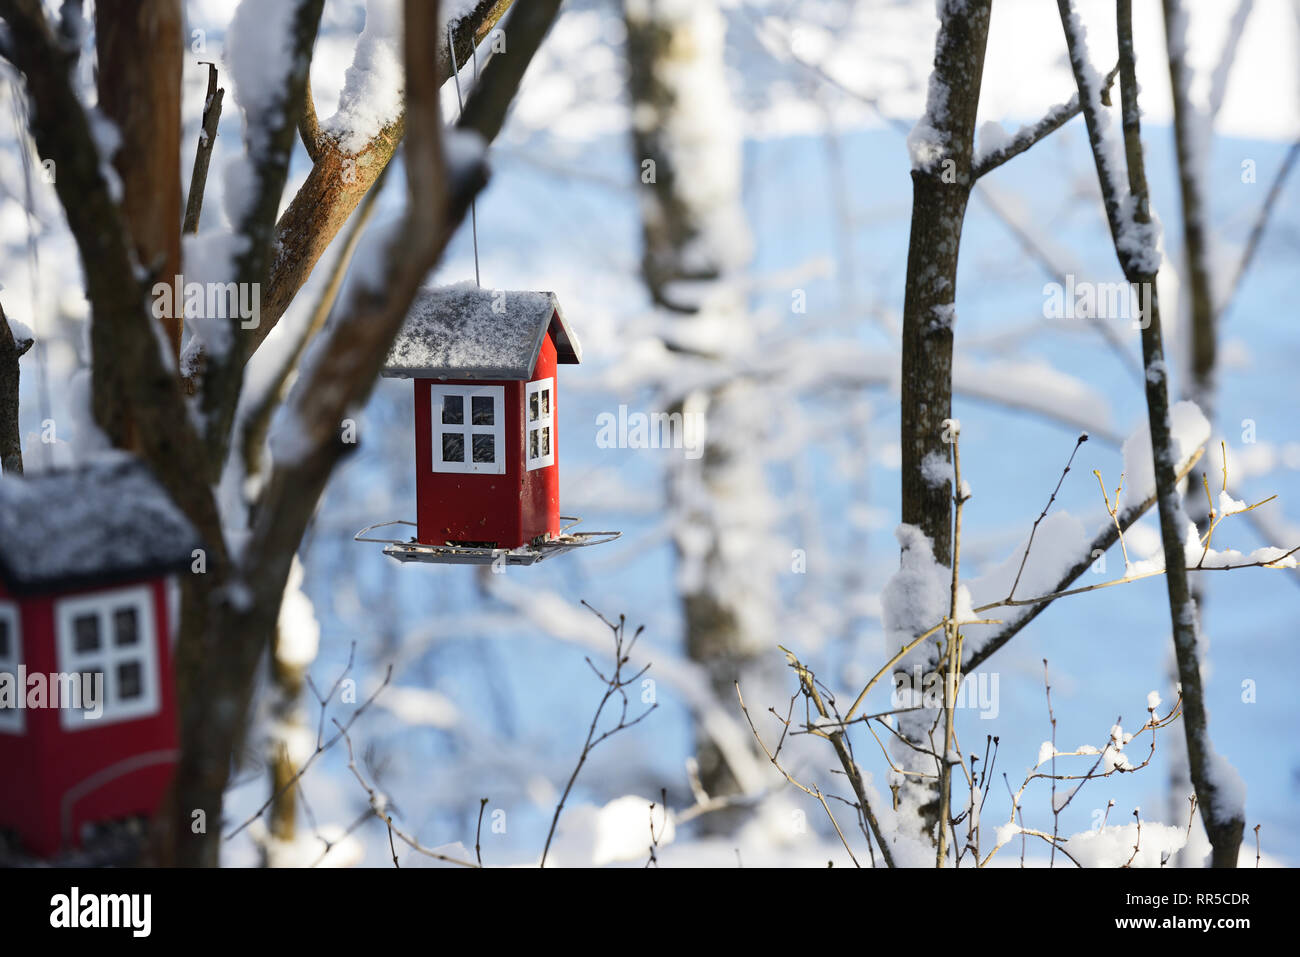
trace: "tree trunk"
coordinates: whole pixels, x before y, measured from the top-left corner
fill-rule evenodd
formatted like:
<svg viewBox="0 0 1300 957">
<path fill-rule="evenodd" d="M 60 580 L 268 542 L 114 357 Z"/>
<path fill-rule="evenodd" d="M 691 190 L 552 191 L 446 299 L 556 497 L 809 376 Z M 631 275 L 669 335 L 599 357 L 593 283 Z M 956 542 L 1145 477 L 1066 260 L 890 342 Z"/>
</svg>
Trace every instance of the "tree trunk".
<svg viewBox="0 0 1300 957">
<path fill-rule="evenodd" d="M 180 0 L 96 0 L 96 35 L 99 107 L 115 123 L 122 142 L 112 162 L 122 184 L 121 210 L 139 263 L 154 280 L 170 283 L 181 270 L 180 96 L 183 49 L 183 17 Z M 179 315 L 161 320 L 174 355 L 179 355 L 183 319 Z"/>
<path fill-rule="evenodd" d="M 750 241 L 741 200 L 741 133 L 727 87 L 724 63 L 725 20 L 714 2 L 685 5 L 651 1 L 624 4 L 629 80 L 633 113 L 633 147 L 640 181 L 643 237 L 642 276 L 653 302 L 680 317 L 668 346 L 687 360 L 725 364 L 749 334 L 743 294 L 734 282 L 748 258 Z M 702 456 L 693 459 L 676 452 L 669 471 L 667 493 L 678 563 L 687 656 L 706 670 L 721 701 L 734 702 L 734 683 L 772 644 L 769 588 L 756 558 L 765 541 L 767 491 L 759 442 L 746 425 L 745 406 L 754 401 L 752 385 L 729 374 L 727 386 L 688 397 L 671 411 L 708 416 L 708 438 Z M 701 784 L 710 795 L 734 793 L 739 787 L 715 745 L 702 733 L 696 735 Z"/>
<path fill-rule="evenodd" d="M 1180 195 L 1183 238 L 1183 288 L 1187 297 L 1191 348 L 1185 396 L 1196 403 L 1213 426 L 1217 401 L 1217 358 L 1218 314 L 1210 267 L 1211 254 L 1207 220 L 1208 206 L 1203 190 L 1205 171 L 1204 162 L 1212 121 L 1211 113 L 1201 114 L 1190 100 L 1191 68 L 1186 59 L 1187 14 L 1176 0 L 1163 0 L 1163 13 L 1172 95 L 1175 148 Z M 1170 763 L 1171 807 L 1180 815 L 1188 811 L 1187 798 L 1193 791 L 1185 747 L 1177 743 L 1178 753 Z M 1187 485 L 1186 511 L 1202 535 L 1208 531 L 1209 506 L 1200 483 L 1193 481 Z M 1206 595 L 1203 576 L 1193 574 L 1191 579 L 1192 597 L 1203 620 Z M 1181 863 L 1184 855 L 1178 854 L 1175 859 Z"/>
<path fill-rule="evenodd" d="M 20 397 L 20 377 L 19 358 L 34 344 L 30 338 L 15 339 L 2 305 L 0 305 L 0 469 L 5 474 L 22 475 L 23 471 L 22 440 L 19 419 Z"/>
<path fill-rule="evenodd" d="M 294 780 L 311 754 L 315 736 L 308 723 L 302 700 L 308 670 L 315 659 L 319 640 L 319 629 L 311 602 L 302 588 L 303 572 L 301 563 L 295 558 L 282 601 L 271 655 L 270 674 L 273 684 L 270 703 L 270 729 L 266 740 L 272 798 L 268 838 L 263 849 L 264 863 L 274 867 L 280 860 L 280 851 L 287 850 L 290 863 L 297 859 L 292 849 L 297 840 L 298 789 Z"/>
<path fill-rule="evenodd" d="M 958 256 L 965 213 L 974 178 L 972 171 L 974 132 L 991 11 L 991 0 L 943 0 L 926 112 L 908 140 L 913 156 L 913 201 L 905 291 L 901 372 L 902 522 L 918 529 L 931 541 L 935 562 L 947 566 L 951 563 L 952 490 L 950 481 L 932 482 L 926 476 L 926 459 L 948 462 L 949 454 L 943 422 L 951 416 L 953 341 Z M 898 799 L 912 804 L 919 810 L 927 835 L 933 838 L 939 803 L 937 779 L 910 777 L 898 790 Z M 909 741 L 928 750 L 935 711 L 924 709 L 900 716 L 899 731 Z M 895 759 L 908 769 L 932 775 L 935 761 L 900 743 Z M 923 648 L 902 662 L 894 680 L 904 688 L 911 687 L 910 659 L 930 652 Z"/>
</svg>

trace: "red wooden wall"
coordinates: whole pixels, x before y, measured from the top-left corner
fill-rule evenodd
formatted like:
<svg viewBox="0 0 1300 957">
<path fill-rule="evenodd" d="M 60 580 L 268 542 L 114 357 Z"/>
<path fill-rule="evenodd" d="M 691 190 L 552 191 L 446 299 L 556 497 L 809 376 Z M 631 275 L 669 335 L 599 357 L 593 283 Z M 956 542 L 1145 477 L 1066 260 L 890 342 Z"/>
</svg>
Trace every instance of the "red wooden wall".
<svg viewBox="0 0 1300 957">
<path fill-rule="evenodd" d="M 552 465 L 530 471 L 526 470 L 525 442 L 526 426 L 525 383 L 516 381 L 446 380 L 446 384 L 478 386 L 495 385 L 504 386 L 505 441 L 505 470 L 503 474 L 432 472 L 432 434 L 431 379 L 414 380 L 417 505 L 417 541 L 427 544 L 442 544 L 448 541 L 491 542 L 502 548 L 515 548 L 541 536 L 554 536 L 559 534 L 558 428 L 553 427 L 551 439 L 555 455 Z M 556 377 L 556 348 L 548 332 L 530 380 Z M 558 381 L 551 398 L 555 423 L 558 427 Z"/>
<path fill-rule="evenodd" d="M 155 620 L 156 664 L 160 695 L 160 709 L 152 716 L 64 731 L 58 709 L 24 709 L 24 730 L 19 736 L 0 731 L 0 828 L 16 831 L 26 851 L 48 857 L 66 846 L 78 844 L 83 823 L 154 814 L 170 781 L 178 744 L 171 636 L 172 628 L 165 579 L 145 579 L 74 593 L 78 596 L 141 585 L 150 587 Z M 21 637 L 21 659 L 29 674 L 39 672 L 47 675 L 60 671 L 55 640 L 55 601 L 63 595 L 10 598 L 0 588 L 0 597 L 19 606 Z M 85 792 L 74 801 L 68 795 L 80 784 Z"/>
</svg>

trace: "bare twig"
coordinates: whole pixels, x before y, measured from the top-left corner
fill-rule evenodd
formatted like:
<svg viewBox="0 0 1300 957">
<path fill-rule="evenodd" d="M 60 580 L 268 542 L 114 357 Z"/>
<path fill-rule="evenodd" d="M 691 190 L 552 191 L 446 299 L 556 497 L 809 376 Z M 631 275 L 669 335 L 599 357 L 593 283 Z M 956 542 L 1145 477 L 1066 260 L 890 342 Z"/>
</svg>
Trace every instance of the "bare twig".
<svg viewBox="0 0 1300 957">
<path fill-rule="evenodd" d="M 482 867 L 481 846 L 481 829 L 484 811 L 490 798 L 485 797 L 480 799 L 480 806 L 476 828 L 475 847 L 476 860 L 479 866 Z"/>
<path fill-rule="evenodd" d="M 579 774 L 594 748 L 613 735 L 636 725 L 657 708 L 657 702 L 653 703 L 634 719 L 628 720 L 629 700 L 626 688 L 640 680 L 649 668 L 649 663 L 630 677 L 624 677 L 622 670 L 645 626 L 639 626 L 629 640 L 625 636 L 625 619 L 621 614 L 616 624 L 610 621 L 584 601 L 585 605 L 610 628 L 614 644 L 614 666 L 607 676 L 599 671 L 589 657 L 585 659 L 592 670 L 605 684 L 605 691 L 598 704 L 576 764 L 570 776 L 554 812 L 539 866 L 544 867 L 560 816 Z M 605 731 L 598 733 L 598 726 L 605 708 L 616 696 L 619 700 L 620 711 L 617 722 Z"/>
<path fill-rule="evenodd" d="M 1085 431 L 1079 436 L 1059 479 L 1044 508 L 1033 524 L 1016 576 L 1008 593 L 1008 598 L 1012 598 L 1022 576 L 1035 535 L 1040 524 L 1045 518 L 1071 468 L 1073 460 L 1082 444 L 1088 440 L 1088 435 Z"/>
<path fill-rule="evenodd" d="M 1135 808 L 1133 813 L 1136 823 L 1136 829 L 1135 842 L 1131 856 L 1128 860 L 1122 867 L 1125 869 L 1131 868 L 1132 864 L 1140 850 L 1141 826 L 1141 821 L 1139 809 Z"/>
<path fill-rule="evenodd" d="M 1118 518 L 1118 509 L 1125 476 L 1121 472 L 1120 483 L 1116 489 L 1113 505 L 1099 470 L 1094 469 L 1093 474 L 1097 478 L 1102 495 L 1105 502 L 1107 512 L 1111 518 L 1114 525 L 1121 549 L 1124 561 L 1126 574 L 1131 565 L 1123 535 L 1123 529 Z"/>
<path fill-rule="evenodd" d="M 1051 835 L 1025 828 L 1023 824 L 1023 794 L 1033 780 L 1048 779 L 1053 782 L 1053 795 L 1056 781 L 1080 781 L 1060 808 L 1064 809 L 1078 792 L 1083 783 L 1118 773 L 1134 773 L 1147 767 L 1154 758 L 1156 733 L 1180 717 L 1182 702 L 1181 696 L 1164 718 L 1157 717 L 1154 706 L 1148 708 L 1149 716 L 1144 725 L 1131 735 L 1123 735 L 1118 722 L 1113 726 L 1107 742 L 1101 749 L 1089 748 L 1071 752 L 1058 752 L 1053 743 L 1051 756 L 1042 758 L 1026 776 L 1019 789 L 1013 793 L 1007 781 L 1012 806 L 1007 825 L 1015 824 L 1018 814 L 1021 821 L 1016 833 L 1039 837 L 1049 843 L 1055 850 L 1059 850 L 1077 866 L 1082 866 L 1063 845 L 1068 841 L 1055 831 Z M 1132 765 L 1124 755 L 1122 749 L 1146 731 L 1151 731 L 1150 752 L 1140 764 Z M 1092 767 L 1083 774 L 1055 774 L 1055 765 L 1057 757 L 1081 757 L 1094 757 Z M 1007 834 L 978 864 L 983 868 L 1013 835 Z M 1052 773 L 1042 773 L 1036 769 L 1047 761 L 1051 761 Z M 1102 824 L 1104 828 L 1114 802 L 1110 800 Z M 1104 771 L 1097 770 L 1109 756 L 1109 767 Z M 1021 863 L 1024 867 L 1024 843 L 1022 838 Z M 1055 811 L 1056 802 L 1053 796 L 1053 805 Z"/>
<path fill-rule="evenodd" d="M 865 783 L 852 753 L 844 730 L 830 731 L 828 736 L 857 799 L 861 812 L 866 819 L 877 842 L 881 846 L 882 855 L 888 867 L 895 867 L 892 851 L 884 840 L 877 820 L 865 790 Z M 812 674 L 788 649 L 784 649 L 791 667 L 799 677 L 804 692 L 815 707 L 821 719 L 826 720 L 832 718 L 817 690 Z"/>
<path fill-rule="evenodd" d="M 651 802 L 649 806 L 649 825 L 651 842 L 649 846 L 649 856 L 645 866 L 647 870 L 652 865 L 657 869 L 658 865 L 657 850 L 662 832 L 656 833 L 654 818 L 655 803 Z M 666 788 L 661 788 L 661 804 L 664 816 L 664 829 L 666 832 L 668 820 L 668 809 Z"/>
<path fill-rule="evenodd" d="M 1097 555 L 1102 554 L 1117 542 L 1121 533 L 1127 530 L 1156 504 L 1156 496 L 1154 492 L 1141 502 L 1130 506 L 1118 515 L 1118 527 L 1108 522 L 1095 534 L 1085 554 L 1080 556 L 1073 565 L 1062 574 L 1050 593 L 1041 600 L 1028 602 L 1034 606 L 1026 615 L 1010 620 L 1001 630 L 985 639 L 966 663 L 967 670 L 973 670 L 995 653 L 1031 622 L 1056 598 L 1075 593 L 1068 590 L 1070 585 L 1086 572 L 1093 564 Z M 1178 480 L 1185 478 L 1204 453 L 1204 449 L 1198 449 L 1179 471 Z"/>
<path fill-rule="evenodd" d="M 1055 842 L 1059 835 L 1059 820 L 1061 808 L 1058 808 L 1056 801 L 1056 760 L 1057 754 L 1056 739 L 1057 723 L 1051 698 L 1051 690 L 1048 660 L 1043 658 L 1045 693 L 1051 732 L 1052 755 L 1051 760 L 1051 771 L 1052 777 L 1050 797 L 1050 805 L 1053 817 L 1053 847 L 1049 861 L 1049 868 L 1054 864 L 1056 846 Z"/>
<path fill-rule="evenodd" d="M 775 752 L 769 749 L 762 739 L 744 702 L 738 681 L 735 686 L 740 707 L 758 744 L 773 765 L 788 782 L 816 799 L 824 809 L 846 851 L 856 866 L 860 866 L 821 791 L 816 785 L 809 786 L 803 784 L 793 777 L 781 764 L 778 757 L 781 747 L 780 741 Z M 789 727 L 789 716 L 783 721 L 782 742 Z M 791 707 L 795 699 L 791 699 Z"/>
<path fill-rule="evenodd" d="M 200 132 L 193 166 L 182 231 L 186 234 L 197 234 L 203 202 L 211 157 L 215 145 L 225 90 L 217 85 L 218 70 L 215 63 L 207 63 L 209 74 Z"/>
<path fill-rule="evenodd" d="M 950 818 L 952 756 L 953 752 L 955 708 L 955 694 L 960 681 L 961 659 L 960 650 L 960 624 L 958 620 L 960 573 L 960 553 L 963 507 L 969 496 L 963 487 L 960 471 L 959 425 L 954 419 L 944 422 L 946 432 L 951 434 L 951 461 L 953 469 L 953 485 L 954 523 L 952 537 L 952 555 L 950 601 L 946 639 L 943 699 L 944 739 L 942 756 L 938 760 L 940 801 L 936 847 L 936 866 L 942 868 L 945 862 L 947 847 L 947 834 Z"/>
<path fill-rule="evenodd" d="M 1300 138 L 1291 144 L 1278 170 L 1260 207 L 1238 264 L 1233 274 L 1230 286 L 1217 306 L 1218 312 L 1225 312 L 1236 298 L 1244 278 L 1257 253 L 1273 212 L 1280 205 L 1278 201 L 1286 181 L 1300 158 Z"/>
<path fill-rule="evenodd" d="M 390 813 L 387 798 L 366 780 L 357 763 L 351 739 L 343 725 L 339 725 L 335 722 L 339 729 L 339 734 L 346 743 L 349 758 L 348 767 L 367 795 L 370 812 L 384 822 L 388 829 L 394 866 L 399 866 L 393 840 L 394 836 L 421 855 L 450 864 L 471 869 L 480 869 L 482 865 L 450 856 L 424 846 L 419 841 L 396 826 Z"/>
<path fill-rule="evenodd" d="M 317 694 L 321 707 L 321 729 L 318 733 L 318 742 L 311 755 L 281 787 L 270 795 L 258 809 L 224 837 L 227 841 L 235 837 L 265 813 L 283 793 L 297 785 L 319 756 L 332 748 L 342 739 L 346 738 L 346 733 L 374 702 L 391 681 L 392 671 L 391 664 L 387 669 L 383 680 L 371 695 L 350 715 L 345 723 L 341 724 L 335 719 L 331 719 L 340 730 L 327 740 L 323 740 L 323 727 L 328 703 L 339 684 L 351 668 L 351 659 L 327 696 L 323 697 Z"/>
</svg>

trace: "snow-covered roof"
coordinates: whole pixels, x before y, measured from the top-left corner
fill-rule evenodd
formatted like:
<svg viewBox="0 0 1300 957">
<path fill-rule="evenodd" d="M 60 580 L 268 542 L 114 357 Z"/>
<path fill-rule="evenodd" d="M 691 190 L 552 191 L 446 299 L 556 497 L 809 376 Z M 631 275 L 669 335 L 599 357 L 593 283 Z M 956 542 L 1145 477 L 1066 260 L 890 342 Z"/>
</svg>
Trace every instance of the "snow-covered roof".
<svg viewBox="0 0 1300 957">
<path fill-rule="evenodd" d="M 559 364 L 574 364 L 581 361 L 581 345 L 565 318 L 554 293 L 487 289 L 468 282 L 421 291 L 416 297 L 408 315 L 384 362 L 384 376 L 484 380 L 527 380 L 532 374 L 548 329 L 553 335 Z"/>
<path fill-rule="evenodd" d="M 123 453 L 70 468 L 0 479 L 0 580 L 10 592 L 23 593 L 82 588 L 122 579 L 147 577 L 180 568 L 191 560 L 192 550 L 200 544 L 196 530 L 143 463 Z"/>
</svg>

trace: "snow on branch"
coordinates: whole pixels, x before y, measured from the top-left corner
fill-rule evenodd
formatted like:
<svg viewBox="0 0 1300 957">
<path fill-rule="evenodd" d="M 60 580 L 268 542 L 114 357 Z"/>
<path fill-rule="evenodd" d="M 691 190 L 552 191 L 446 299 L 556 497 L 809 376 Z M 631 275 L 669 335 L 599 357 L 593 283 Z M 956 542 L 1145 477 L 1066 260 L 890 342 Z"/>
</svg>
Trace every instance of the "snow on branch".
<svg viewBox="0 0 1300 957">
<path fill-rule="evenodd" d="M 1210 740 L 1201 671 L 1203 649 L 1196 604 L 1191 593 L 1186 564 L 1187 519 L 1179 492 L 1159 303 L 1153 293 L 1141 333 L 1146 380 L 1145 389 L 1174 646 L 1183 696 L 1189 768 L 1216 866 L 1235 866 L 1244 827 L 1244 789 L 1236 772 L 1215 750 Z M 1160 261 L 1151 214 L 1141 137 L 1131 0 L 1117 0 L 1116 15 L 1120 57 L 1121 115 L 1128 188 L 1124 188 L 1114 141 L 1105 135 L 1107 117 L 1100 111 L 1095 74 L 1088 62 L 1083 28 L 1070 0 L 1057 1 L 1081 100 L 1115 250 L 1128 281 L 1153 285 Z M 1177 12 L 1177 4 L 1169 0 L 1166 12 Z"/>
<path fill-rule="evenodd" d="M 1023 126 L 1008 138 L 995 120 L 985 124 L 979 130 L 978 150 L 973 162 L 972 177 L 976 180 L 1027 150 L 1079 114 L 1082 109 L 1077 92 L 1065 103 L 1053 107 L 1037 122 Z M 1118 72 L 1118 65 L 1106 76 L 1102 94 L 1103 102 L 1108 103 L 1109 91 Z"/>
<path fill-rule="evenodd" d="M 1111 127 L 1111 117 L 1106 111 L 1105 82 L 1091 62 L 1086 41 L 1086 29 L 1070 0 L 1057 0 L 1079 96 L 1098 175 L 1108 222 L 1115 247 L 1125 274 L 1131 281 L 1152 276 L 1158 271 L 1161 259 L 1157 244 L 1159 225 L 1138 213 L 1139 198 L 1127 187 L 1124 146 Z"/>
<path fill-rule="evenodd" d="M 1087 782 L 1121 773 L 1133 773 L 1148 767 L 1155 756 L 1157 732 L 1165 729 L 1180 717 L 1181 698 L 1163 718 L 1156 712 L 1161 703 L 1159 694 L 1153 691 L 1148 695 L 1146 704 L 1147 720 L 1135 732 L 1125 732 L 1119 719 L 1112 725 L 1102 747 L 1084 743 L 1070 752 L 1058 750 L 1055 741 L 1056 720 L 1051 701 L 1051 683 L 1046 686 L 1053 739 L 1042 743 L 1035 762 L 1012 797 L 1011 808 L 1007 822 L 994 830 L 996 844 L 984 857 L 980 858 L 978 825 L 969 829 L 966 850 L 972 851 L 979 867 L 985 867 L 1001 849 L 1018 835 L 1036 837 L 1051 846 L 1053 857 L 1058 850 L 1077 867 L 1131 867 L 1142 849 L 1142 826 L 1138 809 L 1133 812 L 1136 822 L 1131 845 L 1127 843 L 1128 831 L 1116 828 L 1108 829 L 1106 823 L 1113 801 L 1108 803 L 1101 827 L 1095 831 L 1061 838 L 1059 831 L 1059 817 Z M 1051 781 L 1053 826 L 1052 834 L 1023 827 L 1023 797 L 1030 784 L 1037 780 Z M 1185 845 L 1186 837 L 1180 829 L 1165 825 L 1148 826 L 1148 844 L 1144 862 L 1152 866 L 1164 866 L 1170 856 Z M 1057 773 L 1056 763 L 1059 758 L 1091 758 L 1091 766 L 1079 773 Z M 1140 763 L 1134 764 L 1124 749 L 1148 732 L 1151 736 L 1148 751 Z M 1056 790 L 1058 782 L 1075 782 L 1060 796 Z M 1117 830 L 1124 843 L 1110 840 Z M 1156 835 L 1157 842 L 1152 855 L 1151 835 Z M 1047 663 L 1044 659 L 1044 678 L 1047 683 Z M 1086 852 L 1079 852 L 1080 845 L 1086 846 Z"/>
<path fill-rule="evenodd" d="M 357 272 L 350 295 L 304 357 L 302 375 L 271 427 L 272 464 L 251 534 L 249 554 L 276 572 L 272 577 L 280 581 L 333 468 L 347 449 L 338 439 L 339 423 L 368 397 L 386 353 L 428 271 L 434 266 L 487 178 L 480 151 L 451 150 L 455 162 L 448 163 L 439 103 L 442 68 L 429 60 L 423 39 L 435 31 L 433 12 L 423 3 L 407 0 L 404 37 L 406 70 L 406 164 L 409 199 L 405 216 L 377 242 L 383 251 Z M 495 99 L 513 97 L 523 73 L 558 11 L 558 0 L 547 0 L 550 17 L 512 18 L 505 31 L 514 67 L 504 72 L 485 70 L 475 95 Z M 493 138 L 500 127 L 489 123 L 480 130 Z M 260 582 L 264 576 L 250 572 L 250 581 Z"/>
<path fill-rule="evenodd" d="M 242 189 L 235 192 L 228 211 L 235 233 L 223 250 L 230 259 L 207 267 L 219 282 L 233 279 L 241 289 L 259 290 L 267 284 L 275 248 L 276 218 L 287 176 L 298 120 L 305 99 L 308 74 L 323 7 L 323 0 L 243 0 L 230 26 L 225 46 L 235 98 L 243 114 L 245 152 L 232 174 Z M 216 482 L 221 476 L 242 382 L 250 332 L 237 317 L 209 317 L 194 326 L 208 354 L 198 393 L 205 426 L 209 481 Z"/>
<path fill-rule="evenodd" d="M 377 118 L 390 120 L 366 140 L 350 135 L 338 114 L 324 125 L 315 118 L 315 106 L 305 81 L 300 114 L 293 116 L 313 161 L 310 172 L 274 227 L 274 255 L 261 297 L 258 325 L 247 331 L 243 347 L 247 357 L 257 350 L 280 319 L 363 197 L 372 189 L 407 132 L 407 110 L 400 85 L 390 68 L 398 36 L 384 25 L 388 0 L 376 0 L 376 25 L 371 31 L 368 12 L 366 43 L 360 43 L 349 74 L 351 92 L 339 112 L 372 124 Z M 467 0 L 438 6 L 448 8 L 445 19 L 428 31 L 443 52 L 449 25 L 456 62 L 465 64 L 511 6 L 514 0 Z M 190 389 L 207 362 L 207 345 L 197 341 L 188 349 L 182 366 L 191 372 Z M 451 76 L 450 57 L 431 57 L 427 45 L 421 54 L 440 84 Z M 390 116 L 394 95 L 403 100 L 395 116 Z M 340 146 L 341 138 L 356 150 L 350 154 Z M 334 135 L 323 135 L 326 125 Z"/>
</svg>

